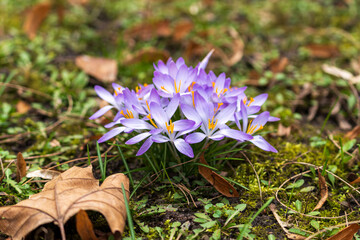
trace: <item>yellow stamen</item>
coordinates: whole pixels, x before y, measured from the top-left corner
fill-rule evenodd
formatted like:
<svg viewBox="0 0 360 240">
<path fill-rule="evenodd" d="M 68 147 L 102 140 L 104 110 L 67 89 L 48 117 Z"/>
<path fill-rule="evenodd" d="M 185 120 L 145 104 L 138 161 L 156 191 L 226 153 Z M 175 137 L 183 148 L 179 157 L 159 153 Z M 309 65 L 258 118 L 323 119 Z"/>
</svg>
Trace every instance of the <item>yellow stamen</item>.
<svg viewBox="0 0 360 240">
<path fill-rule="evenodd" d="M 166 127 L 170 135 L 171 134 L 172 134 L 174 130 L 174 123 L 173 125 L 172 120 L 170 120 L 169 126 L 167 122 L 166 123 Z"/>
<path fill-rule="evenodd" d="M 208 123 L 209 127 L 208 125 L 209 130 L 214 130 L 217 124 L 218 119 L 217 118 L 214 124 L 214 117 L 213 115 L 211 122 L 209 118 L 208 120 Z"/>
<path fill-rule="evenodd" d="M 251 104 L 254 100 L 251 96 L 249 102 L 247 106 L 250 106 Z"/>
<path fill-rule="evenodd" d="M 212 82 L 213 89 L 215 86 L 215 82 Z"/>
<path fill-rule="evenodd" d="M 146 83 L 142 86 L 147 87 L 149 85 Z"/>
<path fill-rule="evenodd" d="M 127 110 L 127 114 L 126 115 L 122 109 L 120 113 L 121 114 L 126 118 L 129 119 L 130 118 L 134 118 L 132 111 L 129 111 L 127 108 L 126 112 Z"/>
<path fill-rule="evenodd" d="M 223 104 L 224 103 L 218 103 L 218 105 L 216 109 L 214 107 L 214 112 L 216 113 Z"/>
<path fill-rule="evenodd" d="M 141 87 L 136 86 L 135 91 L 136 89 L 136 93 L 140 92 L 138 91 L 141 90 Z"/>
<path fill-rule="evenodd" d="M 149 111 L 150 113 L 150 108 L 147 100 L 146 99 L 146 104 Z"/>
<path fill-rule="evenodd" d="M 169 93 L 168 89 L 167 91 L 164 86 L 161 86 L 161 89 Z"/>
<path fill-rule="evenodd" d="M 177 90 L 176 81 L 174 78 L 174 83 L 175 93 L 179 93 L 180 91 L 181 83 L 181 79 L 179 83 L 179 87 Z"/>
<path fill-rule="evenodd" d="M 149 122 L 156 128 L 158 128 L 156 124 L 154 122 L 151 117 L 151 114 L 149 114 L 148 116 L 147 114 L 147 118 L 151 121 Z"/>
<path fill-rule="evenodd" d="M 194 93 L 194 91 L 191 91 L 192 97 L 192 102 L 195 109 Z"/>
<path fill-rule="evenodd" d="M 246 96 L 243 100 L 243 102 L 245 105 L 247 101 L 247 97 Z"/>
</svg>

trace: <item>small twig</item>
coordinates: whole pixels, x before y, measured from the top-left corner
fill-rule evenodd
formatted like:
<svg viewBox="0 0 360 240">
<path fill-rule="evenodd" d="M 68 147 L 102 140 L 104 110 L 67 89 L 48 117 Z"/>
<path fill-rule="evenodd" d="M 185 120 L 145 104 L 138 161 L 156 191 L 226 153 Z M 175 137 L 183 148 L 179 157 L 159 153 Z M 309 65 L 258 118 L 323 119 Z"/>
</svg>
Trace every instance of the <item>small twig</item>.
<svg viewBox="0 0 360 240">
<path fill-rule="evenodd" d="M 29 91 L 33 93 L 46 98 L 51 100 L 53 99 L 52 96 L 49 95 L 40 91 L 34 89 L 28 88 L 23 86 L 10 83 L 6 83 L 0 82 L 0 85 L 4 85 L 2 86 L 13 88 L 24 91 Z"/>
<path fill-rule="evenodd" d="M 242 152 L 241 153 L 249 163 L 251 166 L 256 176 L 258 183 L 259 190 L 261 202 L 263 200 L 262 195 L 261 185 L 259 177 L 253 165 L 246 155 Z"/>
</svg>

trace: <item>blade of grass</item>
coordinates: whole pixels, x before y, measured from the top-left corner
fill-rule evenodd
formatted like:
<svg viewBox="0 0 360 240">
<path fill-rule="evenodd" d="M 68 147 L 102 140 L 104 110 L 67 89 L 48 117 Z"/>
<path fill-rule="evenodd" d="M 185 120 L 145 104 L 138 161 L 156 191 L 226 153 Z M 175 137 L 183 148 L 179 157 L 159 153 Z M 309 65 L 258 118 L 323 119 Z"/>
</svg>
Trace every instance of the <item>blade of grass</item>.
<svg viewBox="0 0 360 240">
<path fill-rule="evenodd" d="M 99 165 L 101 174 L 101 180 L 104 181 L 106 177 L 106 175 L 104 171 L 104 167 L 100 151 L 100 148 L 98 142 L 96 142 L 96 146 L 98 158 Z"/>
<path fill-rule="evenodd" d="M 338 101 L 339 101 L 339 97 L 338 96 L 335 102 L 331 107 L 329 112 L 326 117 L 320 131 L 320 134 L 318 135 L 321 135 L 330 117 L 331 113 L 335 107 Z"/>
<path fill-rule="evenodd" d="M 258 211 L 254 214 L 248 223 L 246 223 L 239 235 L 238 239 L 242 240 L 243 238 L 243 236 L 246 230 L 252 223 L 259 214 L 274 200 L 274 197 L 271 197 Z"/>
<path fill-rule="evenodd" d="M 127 172 L 124 174 L 128 175 L 131 186 L 134 188 L 134 182 L 132 176 L 132 175 L 128 166 L 127 162 L 119 145 L 117 145 L 117 147 L 119 151 L 121 157 L 124 165 Z"/>
<path fill-rule="evenodd" d="M 90 155 L 89 146 L 87 143 L 87 148 L 88 162 L 88 166 L 92 165 L 91 164 L 91 160 Z"/>
<path fill-rule="evenodd" d="M 129 198 L 130 199 L 131 199 L 133 195 L 134 195 L 137 190 L 145 180 L 150 174 L 149 172 L 147 175 L 142 178 L 138 184 L 134 187 L 132 192 Z"/>
<path fill-rule="evenodd" d="M 134 240 L 135 240 L 135 234 L 134 227 L 131 214 L 129 205 L 127 199 L 125 189 L 123 183 L 121 183 L 123 195 L 124 197 L 124 201 L 126 209 L 127 217 L 130 233 L 131 239 Z"/>
<path fill-rule="evenodd" d="M 0 98 L 3 93 L 5 89 L 7 83 L 9 83 L 12 79 L 14 77 L 15 73 L 13 70 L 7 77 L 4 82 L 4 84 L 0 89 Z M 1 77 L 1 82 L 2 80 L 3 79 L 5 75 L 3 75 L 2 79 Z"/>
</svg>

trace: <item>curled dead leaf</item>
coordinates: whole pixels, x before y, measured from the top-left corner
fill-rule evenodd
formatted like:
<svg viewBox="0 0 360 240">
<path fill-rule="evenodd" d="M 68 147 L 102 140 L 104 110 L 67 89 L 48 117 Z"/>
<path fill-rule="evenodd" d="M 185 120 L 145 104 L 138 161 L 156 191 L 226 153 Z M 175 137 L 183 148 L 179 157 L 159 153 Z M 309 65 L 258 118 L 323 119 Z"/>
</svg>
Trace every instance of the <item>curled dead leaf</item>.
<svg viewBox="0 0 360 240">
<path fill-rule="evenodd" d="M 272 59 L 274 60 L 270 61 L 270 69 L 274 74 L 279 73 L 284 71 L 289 62 L 288 58 L 284 57 L 280 57 L 282 58 Z"/>
<path fill-rule="evenodd" d="M 324 178 L 318 168 L 318 176 L 319 182 L 320 194 L 321 198 L 317 205 L 315 207 L 312 211 L 314 211 L 320 209 L 326 201 L 328 197 L 328 189 L 325 178 Z"/>
<path fill-rule="evenodd" d="M 86 212 L 87 211 L 81 210 L 76 214 L 76 228 L 78 233 L 82 240 L 96 240 L 98 239 L 95 234 L 94 231 L 93 226 Z"/>
<path fill-rule="evenodd" d="M 309 50 L 311 56 L 317 58 L 330 58 L 338 55 L 339 53 L 337 46 L 330 44 L 310 44 L 304 47 L 308 50 Z"/>
<path fill-rule="evenodd" d="M 21 114 L 27 113 L 31 108 L 30 104 L 29 104 L 24 101 L 21 100 L 17 102 L 16 107 L 17 112 Z"/>
<path fill-rule="evenodd" d="M 124 36 L 124 38 L 128 41 L 131 39 L 135 39 L 137 38 L 144 41 L 149 40 L 154 37 L 159 36 L 165 37 L 171 35 L 170 21 L 166 20 L 157 20 L 159 21 L 144 22 L 134 26 L 125 31 Z"/>
<path fill-rule="evenodd" d="M 359 125 L 355 127 L 352 130 L 347 132 L 344 137 L 350 139 L 354 139 L 360 135 L 360 127 Z"/>
<path fill-rule="evenodd" d="M 352 224 L 350 225 L 339 232 L 333 236 L 327 239 L 328 240 L 352 240 L 354 236 L 358 231 L 360 229 L 360 225 L 358 224 Z"/>
<path fill-rule="evenodd" d="M 192 22 L 188 20 L 182 20 L 175 25 L 173 34 L 173 38 L 175 41 L 179 41 L 186 37 L 191 31 L 192 30 L 194 26 Z"/>
<path fill-rule="evenodd" d="M 45 19 L 48 15 L 52 5 L 50 2 L 42 2 L 44 3 L 39 3 L 29 9 L 27 12 L 23 26 L 24 31 L 30 39 L 33 39 L 36 35 L 36 33 L 41 24 Z"/>
<path fill-rule="evenodd" d="M 16 181 L 19 182 L 20 182 L 22 178 L 26 176 L 26 163 L 21 152 L 20 151 L 17 155 L 17 159 L 16 164 L 17 168 L 16 177 Z"/>
<path fill-rule="evenodd" d="M 213 171 L 210 168 L 200 165 L 199 164 L 198 169 L 200 174 L 212 185 L 213 185 L 216 190 L 225 196 L 230 197 L 239 197 L 239 193 L 237 191 L 231 184 L 218 174 Z M 203 153 L 200 157 L 200 163 L 204 165 L 208 165 L 208 164 L 205 159 Z"/>
<path fill-rule="evenodd" d="M 82 56 L 78 56 L 75 61 L 76 65 L 86 73 L 104 82 L 114 82 L 116 79 L 118 69 L 117 68 L 117 63 L 115 60 L 111 59 L 102 58 L 87 56 L 88 55 L 84 55 Z"/>
<path fill-rule="evenodd" d="M 160 60 L 166 61 L 170 56 L 169 52 L 162 50 L 156 49 L 151 47 L 151 48 L 142 49 L 133 55 L 128 55 L 125 59 L 123 63 L 125 65 L 129 65 L 141 62 L 148 62 L 152 63 L 157 61 Z"/>
<path fill-rule="evenodd" d="M 26 175 L 27 178 L 31 178 L 38 177 L 44 179 L 50 179 L 50 180 L 60 175 L 61 173 L 61 172 L 53 170 L 45 169 L 39 169 L 41 170 L 37 170 L 30 172 L 29 171 Z"/>
<path fill-rule="evenodd" d="M 21 239 L 33 230 L 39 226 L 47 223 L 54 222 L 58 225 L 61 231 L 62 239 L 65 239 L 65 234 L 64 225 L 67 220 L 81 210 L 90 210 L 97 211 L 104 215 L 108 222 L 112 233 L 123 233 L 126 217 L 126 209 L 124 203 L 124 197 L 122 191 L 121 184 L 124 184 L 128 199 L 129 195 L 129 182 L 127 177 L 123 174 L 115 174 L 107 177 L 100 187 L 99 181 L 93 177 L 91 166 L 85 168 L 73 167 L 49 182 L 45 184 L 43 191 L 30 197 L 29 199 L 22 201 L 15 205 L 2 207 L 0 209 L 0 231 L 5 234 L 12 236 L 14 240 Z"/>
<path fill-rule="evenodd" d="M 356 179 L 349 183 L 352 185 L 359 183 L 360 183 L 360 177 Z"/>
</svg>

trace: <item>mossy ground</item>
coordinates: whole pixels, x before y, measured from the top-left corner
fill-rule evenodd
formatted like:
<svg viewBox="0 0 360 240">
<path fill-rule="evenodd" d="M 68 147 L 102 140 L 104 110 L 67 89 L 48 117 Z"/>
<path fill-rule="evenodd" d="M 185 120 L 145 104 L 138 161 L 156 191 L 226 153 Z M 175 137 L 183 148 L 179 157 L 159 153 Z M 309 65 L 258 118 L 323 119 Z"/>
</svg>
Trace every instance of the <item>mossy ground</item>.
<svg viewBox="0 0 360 240">
<path fill-rule="evenodd" d="M 189 204 L 181 191 L 169 182 L 167 177 L 148 185 L 150 179 L 145 179 L 130 201 L 137 238 L 155 239 L 176 237 L 200 239 L 224 239 L 237 238 L 242 227 L 269 198 L 273 197 L 281 184 L 290 178 L 311 168 L 294 162 L 309 163 L 319 167 L 324 166 L 327 158 L 327 169 L 346 181 L 350 172 L 359 175 L 358 137 L 352 142 L 343 135 L 360 122 L 355 91 L 359 92 L 360 84 L 349 85 L 346 80 L 329 75 L 322 70 L 322 64 L 333 65 L 351 72 L 356 75 L 360 74 L 360 53 L 359 2 L 331 0 L 275 1 L 194 1 L 91 1 L 85 6 L 66 4 L 65 18 L 59 24 L 55 12 L 51 13 L 41 26 L 35 38 L 30 41 L 22 30 L 25 9 L 41 1 L 2 0 L 0 4 L 0 158 L 5 168 L 9 165 L 11 173 L 2 180 L 0 188 L 2 205 L 14 204 L 41 190 L 44 183 L 34 182 L 18 184 L 13 181 L 16 168 L 12 161 L 20 150 L 25 157 L 38 156 L 27 160 L 29 171 L 58 165 L 57 170 L 65 170 L 74 165 L 87 166 L 87 145 L 91 156 L 96 156 L 96 139 L 106 132 L 101 123 L 87 120 L 99 107 L 99 100 L 93 89 L 94 85 L 111 86 L 87 75 L 74 65 L 75 57 L 82 54 L 112 58 L 118 60 L 118 83 L 132 88 L 138 84 L 151 82 L 154 58 L 141 58 L 130 65 L 127 60 L 140 51 L 150 47 L 169 53 L 173 58 L 184 57 L 189 65 L 195 65 L 212 48 L 217 49 L 208 66 L 217 74 L 224 71 L 236 86 L 249 85 L 247 93 L 250 97 L 265 92 L 270 95 L 262 110 L 281 118 L 280 124 L 292 129 L 289 135 L 277 134 L 278 123 L 267 124 L 265 137 L 280 153 L 271 154 L 247 145 L 243 151 L 252 163 L 259 177 L 262 194 L 261 200 L 257 179 L 253 169 L 240 152 L 230 156 L 241 160 L 225 160 L 231 155 L 207 156 L 208 162 L 233 180 L 241 197 L 236 199 L 223 198 L 198 175 L 190 176 L 187 186 L 194 201 L 188 193 Z M 318 219 L 303 216 L 285 209 L 277 200 L 273 200 L 281 218 L 306 235 L 341 223 L 360 220 L 359 207 L 360 195 L 337 179 L 333 180 L 330 174 L 324 174 L 329 188 L 329 198 L 315 217 L 334 217 L 346 214 L 346 218 Z M 287 206 L 302 213 L 310 213 L 320 198 L 317 171 L 292 180 L 279 191 L 279 200 Z M 286 234 L 267 207 L 252 221 L 252 227 L 245 231 L 245 238 L 266 239 L 271 233 L 277 239 L 286 239 Z M 121 148 L 127 160 L 136 184 L 148 173 L 140 171 L 146 162 L 133 157 L 135 148 Z M 126 171 L 117 148 L 110 150 L 107 174 Z M 169 35 L 155 31 L 149 33 L 140 26 L 155 24 L 162 20 L 167 20 Z M 91 213 L 95 227 L 105 236 L 109 231 L 105 220 L 96 213 Z M 178 23 L 190 21 L 191 29 L 178 41 L 175 36 Z M 235 51 L 242 51 L 242 58 L 232 64 L 225 64 Z M 247 207 L 241 211 L 225 226 L 226 220 L 242 203 Z M 169 176 L 173 184 L 183 183 L 176 172 L 168 171 Z M 24 113 L 17 106 L 20 102 L 30 104 L 30 109 Z M 76 235 L 69 223 L 67 230 L 70 239 L 75 239 Z M 333 233 L 329 232 L 317 237 L 324 240 Z M 282 58 L 286 59 L 285 68 L 277 64 Z M 300 181 L 303 185 L 292 188 L 285 188 Z M 108 149 L 109 145 L 101 144 L 101 151 Z M 124 143 L 125 135 L 117 139 Z M 76 157 L 80 160 L 67 163 Z M 327 117 L 334 104 L 333 113 Z M 126 227 L 125 236 L 130 234 Z M 324 154 L 325 146 L 329 154 Z"/>
</svg>

